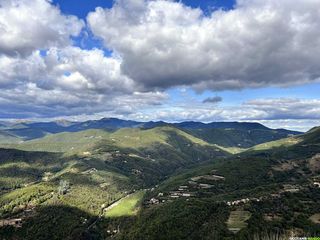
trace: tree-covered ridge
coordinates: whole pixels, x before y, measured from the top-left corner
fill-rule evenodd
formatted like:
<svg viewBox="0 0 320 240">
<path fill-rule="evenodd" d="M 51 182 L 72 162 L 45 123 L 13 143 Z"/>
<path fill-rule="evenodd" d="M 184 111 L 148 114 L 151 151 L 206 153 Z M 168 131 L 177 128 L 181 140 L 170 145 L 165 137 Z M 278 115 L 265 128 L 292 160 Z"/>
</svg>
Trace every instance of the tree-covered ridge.
<svg viewBox="0 0 320 240">
<path fill-rule="evenodd" d="M 2 136 L 11 136 L 13 143 L 41 138 L 47 135 L 61 133 L 65 132 L 69 133 L 95 129 L 111 131 L 112 132 L 124 128 L 131 128 L 150 129 L 158 127 L 169 127 L 178 128 L 189 133 L 194 136 L 210 143 L 225 147 L 236 147 L 247 148 L 262 143 L 280 139 L 292 135 L 302 134 L 300 132 L 281 129 L 271 129 L 259 123 L 243 122 L 213 122 L 209 123 L 195 122 L 167 123 L 162 121 L 154 122 L 141 122 L 111 118 L 103 118 L 99 120 L 91 120 L 83 122 L 58 121 L 52 122 L 32 122 L 6 123 L 2 126 L 0 126 L 0 143 L 6 143 L 6 141 L 1 141 Z"/>
<path fill-rule="evenodd" d="M 272 236 L 285 237 L 292 231 L 298 236 L 305 234 L 309 236 L 319 233 L 319 226 L 317 222 L 319 189 L 314 183 L 319 182 L 320 168 L 318 153 L 320 152 L 319 129 L 314 129 L 303 135 L 283 139 L 252 148 L 242 152 L 212 144 L 184 130 L 169 126 L 163 126 L 152 128 L 123 128 L 116 130 L 92 129 L 78 132 L 52 134 L 43 138 L 7 145 L 17 149 L 0 149 L 1 190 L 0 195 L 0 221 L 7 220 L 22 219 L 22 227 L 8 226 L 0 227 L 0 236 L 6 236 L 6 239 L 47 239 L 49 235 L 53 239 L 232 239 L 258 239 Z"/>
</svg>

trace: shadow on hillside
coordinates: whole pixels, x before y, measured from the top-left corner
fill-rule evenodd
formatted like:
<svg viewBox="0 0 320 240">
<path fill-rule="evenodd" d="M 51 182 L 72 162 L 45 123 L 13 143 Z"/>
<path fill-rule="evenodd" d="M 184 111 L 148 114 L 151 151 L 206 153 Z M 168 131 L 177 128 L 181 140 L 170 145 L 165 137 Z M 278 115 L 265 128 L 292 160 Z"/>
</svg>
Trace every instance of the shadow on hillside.
<svg viewBox="0 0 320 240">
<path fill-rule="evenodd" d="M 17 228 L 12 226 L 8 226 L 0 228 L 0 240 L 9 240 L 13 239 L 18 240 L 35 240 L 33 239 L 42 240 L 59 240 L 63 239 L 70 240 L 80 240 L 103 239 L 102 232 L 95 230 L 97 230 L 94 223 L 97 219 L 97 217 L 89 214 L 76 208 L 66 206 L 59 205 L 55 206 L 45 206 L 39 207 L 33 216 L 23 219 L 21 228 Z"/>
<path fill-rule="evenodd" d="M 22 228 L 8 227 L 4 227 L 0 228 L 0 239 L 3 240 L 64 240 L 90 240 L 111 239 L 116 235 L 122 239 L 150 239 L 158 239 L 165 226 L 169 227 L 166 231 L 166 235 L 161 239 L 186 239 L 185 237 L 199 226 L 210 216 L 216 216 L 218 208 L 211 209 L 201 205 L 200 208 L 193 204 L 186 206 L 184 201 L 178 201 L 177 204 L 172 205 L 170 209 L 166 210 L 162 208 L 159 210 L 164 211 L 165 216 L 159 215 L 159 211 L 155 213 L 160 217 L 160 222 L 156 224 L 158 217 L 150 221 L 151 226 L 143 225 L 150 222 L 143 218 L 141 224 L 135 225 L 139 218 L 131 217 L 99 218 L 82 211 L 77 208 L 59 205 L 43 206 L 38 208 L 36 212 L 32 217 L 22 220 Z M 206 216 L 201 218 L 201 221 L 194 221 L 194 217 L 198 215 L 198 210 L 201 210 L 201 216 Z M 139 232 L 129 232 L 122 228 L 131 226 Z M 180 212 L 186 212 L 182 215 L 174 211 L 177 207 Z M 181 226 L 175 224 L 181 220 Z M 220 219 L 225 220 L 226 216 Z M 226 215 L 223 210 L 222 215 Z M 170 237 L 171 234 L 175 234 L 174 236 Z M 173 237 L 178 235 L 178 238 Z M 119 228 L 121 231 L 119 235 Z M 168 220 L 167 224 L 165 220 Z"/>
<path fill-rule="evenodd" d="M 15 176 L 20 177 L 28 177 L 36 179 L 40 178 L 42 175 L 41 171 L 38 169 L 34 167 L 24 166 L 10 166 L 6 167 L 2 167 L 0 170 L 0 176 L 3 177 L 11 177 Z"/>
<path fill-rule="evenodd" d="M 50 159 L 55 158 L 61 157 L 62 155 L 61 153 L 57 153 L 41 151 L 29 151 L 21 150 L 13 148 L 5 148 L 1 147 L 0 150 L 0 155 L 2 159 L 3 157 L 4 162 L 9 162 L 11 163 L 14 159 L 14 162 L 24 161 L 27 159 L 33 160 L 31 161 L 34 162 L 37 160 L 43 160 L 43 158 L 50 160 Z"/>
</svg>

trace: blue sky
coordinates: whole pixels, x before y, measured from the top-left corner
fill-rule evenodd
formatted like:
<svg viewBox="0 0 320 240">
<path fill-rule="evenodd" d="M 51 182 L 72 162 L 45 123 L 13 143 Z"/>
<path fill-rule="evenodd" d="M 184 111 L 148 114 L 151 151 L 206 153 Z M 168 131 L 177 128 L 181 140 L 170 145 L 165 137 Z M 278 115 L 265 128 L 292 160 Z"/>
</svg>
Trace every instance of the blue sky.
<svg viewBox="0 0 320 240">
<path fill-rule="evenodd" d="M 25 0 L 0 0 L 0 23 L 3 27 L 0 32 L 0 119 L 24 119 L 51 120 L 63 118 L 81 120 L 104 117 L 115 117 L 140 120 L 156 120 L 177 121 L 194 120 L 207 122 L 214 121 L 257 121 L 272 127 L 305 130 L 320 123 L 320 100 L 318 95 L 320 88 L 320 31 L 320 18 L 315 10 L 320 7 L 320 3 L 299 0 L 293 5 L 287 0 L 280 1 L 274 0 L 185 0 L 180 1 L 160 0 L 51 0 L 35 0 L 33 7 Z M 26 22 L 29 31 L 25 32 Z"/>
<path fill-rule="evenodd" d="M 79 16 L 77 17 L 85 19 L 88 13 L 95 10 L 96 7 L 111 8 L 113 4 L 113 0 L 80 0 L 76 1 L 72 0 L 54 0 L 53 3 L 54 4 L 59 6 L 62 12 L 66 14 Z"/>
<path fill-rule="evenodd" d="M 89 12 L 94 11 L 96 7 L 111 8 L 113 4 L 113 0 L 77 0 L 76 2 L 73 0 L 53 0 L 54 5 L 59 5 L 60 8 L 64 13 L 78 16 L 80 18 L 85 18 Z M 188 6 L 195 8 L 200 7 L 203 11 L 207 12 L 211 9 L 218 8 L 228 9 L 232 9 L 235 3 L 235 0 L 182 0 L 182 2 Z"/>
</svg>

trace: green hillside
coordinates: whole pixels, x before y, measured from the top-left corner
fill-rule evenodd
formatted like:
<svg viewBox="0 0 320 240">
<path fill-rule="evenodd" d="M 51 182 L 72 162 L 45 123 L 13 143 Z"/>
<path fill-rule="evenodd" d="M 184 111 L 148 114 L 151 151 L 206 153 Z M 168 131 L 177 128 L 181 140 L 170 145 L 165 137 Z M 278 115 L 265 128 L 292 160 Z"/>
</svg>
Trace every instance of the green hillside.
<svg viewBox="0 0 320 240">
<path fill-rule="evenodd" d="M 2 147 L 14 148 L 22 150 L 31 151 L 35 151 L 58 152 L 69 152 L 74 153 L 79 152 L 82 150 L 84 151 L 94 146 L 100 140 L 108 138 L 109 134 L 108 132 L 101 130 L 87 130 L 87 131 L 72 133 L 61 133 L 48 135 L 44 137 L 33 140 L 25 141 L 21 143 L 17 144 L 3 144 Z"/>
<path fill-rule="evenodd" d="M 3 144 L 4 147 L 17 148 L 15 149 L 34 151 L 63 152 L 69 152 L 74 153 L 83 151 L 94 148 L 98 144 L 114 145 L 123 148 L 135 148 L 133 149 L 147 147 L 153 144 L 170 144 L 170 140 L 174 140 L 174 136 L 182 137 L 191 142 L 203 146 L 209 146 L 210 144 L 183 131 L 172 127 L 157 127 L 150 129 L 128 128 L 119 129 L 119 130 L 113 132 L 109 132 L 105 130 L 93 129 L 72 133 L 68 132 L 48 135 L 42 138 L 26 141 L 19 144 L 13 144 L 9 145 Z"/>
<path fill-rule="evenodd" d="M 209 238 L 226 239 L 251 239 L 254 234 L 264 239 L 268 236 L 275 239 L 287 239 L 293 229 L 300 232 L 304 236 L 317 236 L 320 232 L 320 226 L 308 220 L 320 211 L 319 206 L 320 189 L 313 184 L 314 179 L 320 179 L 320 157 L 316 154 L 320 153 L 319 129 L 313 129 L 304 135 L 270 143 L 265 146 L 258 146 L 248 151 L 226 159 L 222 159 L 209 164 L 187 170 L 183 173 L 174 176 L 163 182 L 155 192 L 150 194 L 149 198 L 158 198 L 162 203 L 146 208 L 132 226 L 128 226 L 126 232 L 121 239 L 134 239 L 141 237 L 140 233 L 146 234 L 152 239 L 157 239 L 155 225 L 160 229 L 166 228 L 168 223 L 177 221 L 181 227 L 189 226 L 184 230 L 171 226 L 166 230 L 164 240 L 172 236 L 179 236 L 184 239 L 198 239 L 202 236 L 198 226 L 211 226 L 212 232 L 207 229 L 204 236 Z M 194 207 L 189 205 L 191 199 L 198 201 L 197 206 L 206 201 L 205 207 L 209 208 L 213 202 L 222 202 L 226 204 L 219 207 L 226 214 L 221 216 L 222 222 L 213 222 L 209 219 L 204 219 L 200 225 L 197 220 L 203 218 L 203 213 L 193 213 L 191 217 L 186 219 L 180 218 Z M 185 194 L 192 193 L 192 197 L 180 197 L 172 202 L 172 195 L 180 192 Z M 177 200 L 184 206 L 184 210 L 179 213 L 174 211 L 177 207 Z M 236 211 L 238 219 L 246 219 L 241 222 L 234 222 L 236 217 L 232 217 Z M 230 206 L 226 203 L 235 201 L 235 205 Z M 228 211 L 231 211 L 229 220 L 227 221 Z M 189 229 L 196 234 L 190 235 Z M 280 230 L 277 226 L 281 226 Z"/>
<path fill-rule="evenodd" d="M 209 144 L 182 131 L 171 127 L 160 127 L 146 130 L 140 129 L 121 129 L 114 132 L 109 132 L 102 130 L 89 130 L 73 133 L 62 133 L 49 135 L 43 138 L 24 142 L 19 144 L 8 144 L 2 146 L 27 151 L 37 151 L 62 153 L 64 157 L 72 158 L 95 159 L 103 163 L 107 163 L 106 166 L 128 176 L 133 175 L 144 184 L 155 183 L 169 174 L 173 173 L 176 169 L 190 165 L 208 161 L 216 157 L 220 157 L 229 155 L 228 149 Z"/>
<path fill-rule="evenodd" d="M 300 144 L 319 144 L 320 142 L 320 127 L 315 127 L 313 128 L 306 133 L 305 135 L 301 136 L 302 143 Z"/>
<path fill-rule="evenodd" d="M 269 150 L 273 148 L 284 147 L 289 147 L 298 143 L 302 141 L 299 137 L 288 137 L 290 138 L 285 138 L 278 140 L 273 141 L 260 144 L 257 145 L 253 147 L 248 149 L 250 151 Z"/>
<path fill-rule="evenodd" d="M 177 170 L 211 160 L 217 157 L 223 157 L 230 154 L 215 146 L 207 143 L 175 128 L 167 127 L 146 130 L 136 129 L 121 129 L 113 133 L 100 130 L 90 130 L 74 133 L 63 133 L 48 135 L 41 139 L 27 141 L 17 144 L 6 145 L 17 149 L 0 149 L 0 169 L 1 175 L 0 180 L 2 188 L 0 194 L 0 215 L 6 218 L 13 216 L 24 216 L 30 211 L 36 215 L 37 209 L 48 205 L 53 206 L 66 206 L 72 208 L 76 208 L 92 217 L 99 216 L 105 208 L 134 190 L 153 186 L 172 174 Z M 106 217 L 112 217 L 123 211 L 134 212 L 134 208 L 127 209 L 120 204 L 111 215 L 106 214 Z M 61 194 L 59 189 L 65 181 L 66 186 L 65 193 Z"/>
<path fill-rule="evenodd" d="M 319 129 L 314 129 L 303 135 L 269 142 L 248 149 L 226 148 L 210 143 L 187 132 L 170 126 L 165 126 L 148 129 L 130 128 L 122 128 L 115 131 L 92 129 L 86 131 L 51 134 L 39 139 L 30 140 L 22 143 L 2 145 L 13 149 L 0 149 L 0 219 L 22 218 L 22 228 L 0 227 L 0 236 L 4 236 L 8 239 L 47 239 L 49 235 L 56 239 L 100 239 L 250 239 L 253 235 L 283 237 L 291 230 L 300 231 L 307 236 L 320 233 L 320 226 L 310 220 L 320 213 L 320 190 L 312 184 L 320 176 L 319 151 L 320 153 Z M 233 205 L 229 203 L 240 200 L 245 202 Z M 280 231 L 276 231 L 277 226 L 282 226 Z"/>
<path fill-rule="evenodd" d="M 300 134 L 299 132 L 282 129 L 271 129 L 261 124 L 253 122 L 213 122 L 209 123 L 195 122 L 167 123 L 162 121 L 156 122 L 141 122 L 111 118 L 103 118 L 99 120 L 91 120 L 83 122 L 72 122 L 63 120 L 50 122 L 20 122 L 16 123 L 12 122 L 3 122 L 0 127 L 5 133 L 13 135 L 25 140 L 38 139 L 50 134 L 55 134 L 65 132 L 79 132 L 87 130 L 96 129 L 114 131 L 125 128 L 140 128 L 149 129 L 159 127 L 168 126 L 181 129 L 188 132 L 193 135 L 210 143 L 226 147 L 235 147 L 248 148 L 260 143 L 272 141 L 287 137 L 290 135 L 295 135 Z"/>
<path fill-rule="evenodd" d="M 278 151 L 276 150 L 284 151 L 284 147 L 286 149 L 290 149 L 291 146 L 295 146 L 296 148 L 299 146 L 309 146 L 316 145 L 320 144 L 320 129 L 319 127 L 315 127 L 306 133 L 302 135 L 293 136 L 286 138 L 281 139 L 274 141 L 262 143 L 255 146 L 246 150 L 247 151 L 271 150 Z"/>
<path fill-rule="evenodd" d="M 182 175 L 175 176 L 172 178 L 175 182 L 176 179 L 183 179 L 183 175 L 187 179 L 196 174 L 203 175 L 209 174 L 211 170 L 224 176 L 230 176 L 230 178 L 234 178 L 238 175 L 238 179 L 235 181 L 240 181 L 245 180 L 246 176 L 250 178 L 257 178 L 261 174 L 265 174 L 269 175 L 269 179 L 276 177 L 268 171 L 274 170 L 274 167 L 291 161 L 294 165 L 294 171 L 299 172 L 304 166 L 304 165 L 320 152 L 320 128 L 316 128 L 303 135 L 287 138 L 258 145 L 243 152 L 232 156 L 227 159 L 223 159 L 211 164 L 197 168 L 194 168 Z M 256 169 L 251 175 L 250 173 L 250 169 Z M 308 174 L 302 174 L 302 176 L 307 176 Z M 224 183 L 228 182 L 226 177 Z M 278 179 L 272 182 L 279 182 Z M 230 170 L 234 171 L 231 173 L 228 171 Z M 248 179 L 251 183 L 252 179 Z M 237 184 L 235 182 L 230 185 Z M 182 182 L 177 183 L 182 185 Z M 303 169 L 307 172 L 309 170 Z M 241 173 L 243 170 L 243 176 Z"/>
<path fill-rule="evenodd" d="M 226 147 L 230 147 L 249 148 L 255 146 L 255 145 L 286 138 L 291 135 L 298 134 L 295 132 L 291 132 L 282 130 L 278 130 L 265 128 L 252 129 L 222 128 L 224 129 L 206 128 L 202 129 L 196 128 L 198 129 L 186 129 L 187 132 L 209 143 L 215 144 Z"/>
<path fill-rule="evenodd" d="M 110 209 L 109 209 L 104 212 L 104 215 L 109 218 L 119 217 L 126 216 L 131 216 L 136 215 L 139 209 L 138 205 L 139 206 L 144 195 L 145 191 L 141 190 L 143 191 L 138 191 L 127 196 L 121 199 L 112 206 L 111 204 Z"/>
</svg>

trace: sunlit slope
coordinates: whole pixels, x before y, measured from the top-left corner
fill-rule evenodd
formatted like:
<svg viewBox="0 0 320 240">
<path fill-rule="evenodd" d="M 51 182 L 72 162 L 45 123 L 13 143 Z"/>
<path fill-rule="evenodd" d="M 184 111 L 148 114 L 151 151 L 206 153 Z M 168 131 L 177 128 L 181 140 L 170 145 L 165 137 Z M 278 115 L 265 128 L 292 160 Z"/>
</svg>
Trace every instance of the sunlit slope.
<svg viewBox="0 0 320 240">
<path fill-rule="evenodd" d="M 130 148 L 135 149 L 148 147 L 154 144 L 159 144 L 174 145 L 180 137 L 184 140 L 196 145 L 211 147 L 219 149 L 223 151 L 228 151 L 228 148 L 222 148 L 216 145 L 208 143 L 181 130 L 171 127 L 157 127 L 150 129 L 128 128 L 120 129 L 114 132 L 110 132 L 98 129 L 92 129 L 84 131 L 72 133 L 67 132 L 49 135 L 42 138 L 28 141 L 18 144 L 12 144 L 4 145 L 2 146 L 24 150 L 37 151 L 60 152 L 80 153 L 92 149 L 97 145 L 109 145 L 116 146 L 120 148 Z"/>
<path fill-rule="evenodd" d="M 26 152 L 14 149 L 1 149 L 0 154 L 1 185 L 6 187 L 0 191 L 0 217 L 9 218 L 29 207 L 36 206 L 32 222 L 25 222 L 22 230 L 27 228 L 33 237 L 48 229 L 48 222 L 53 221 L 66 223 L 56 230 L 60 240 L 69 235 L 63 229 L 78 229 L 85 232 L 91 225 L 94 230 L 100 223 L 104 231 L 118 229 L 119 224 L 124 239 L 143 239 L 144 235 L 156 240 L 160 233 L 177 239 L 184 238 L 192 234 L 198 239 L 209 234 L 214 239 L 219 239 L 217 234 L 227 234 L 227 223 L 230 218 L 230 209 L 222 202 L 251 197 L 269 196 L 273 193 L 283 189 L 283 184 L 310 184 L 311 179 L 317 174 L 318 161 L 315 155 L 320 152 L 319 130 L 315 129 L 303 135 L 268 144 L 264 151 L 259 149 L 233 155 L 218 147 L 177 128 L 167 126 L 150 129 L 122 129 L 112 132 L 100 130 L 90 130 L 74 133 L 51 134 L 41 139 L 10 145 L 22 149 L 34 148 L 35 152 Z M 182 185 L 188 186 L 188 191 L 195 193 L 195 197 L 173 200 L 169 193 L 178 189 Z M 143 198 L 150 199 L 150 194 L 157 198 L 160 191 L 169 199 L 165 203 L 145 208 Z M 58 195 L 59 180 L 69 181 L 70 187 L 65 195 Z M 124 201 L 111 211 L 104 211 L 108 206 L 127 195 L 132 196 L 124 199 Z M 216 180 L 209 177 L 215 175 L 223 176 L 224 180 Z M 139 195 L 141 189 L 150 189 L 145 196 Z M 211 188 L 201 188 L 199 184 L 208 184 Z M 125 221 L 130 225 L 128 229 L 124 229 Z M 288 139 L 297 139 L 288 145 Z M 102 216 L 96 225 L 91 224 Z M 114 228 L 109 227 L 114 220 Z M 247 223 L 240 226 L 246 229 Z M 130 195 L 135 189 L 137 194 Z M 42 149 L 52 153 L 38 151 Z M 30 228 L 31 223 L 36 227 Z"/>
<path fill-rule="evenodd" d="M 14 148 L 22 150 L 33 151 L 61 152 L 75 152 L 88 149 L 94 146 L 94 144 L 102 139 L 106 139 L 109 135 L 109 133 L 103 130 L 87 130 L 82 132 L 70 133 L 68 132 L 49 135 L 45 136 L 45 137 L 33 140 L 26 141 L 19 144 L 11 144 L 3 145 L 3 147 Z"/>
<path fill-rule="evenodd" d="M 101 196 L 99 199 L 105 199 L 104 190 L 109 197 L 109 202 L 122 196 L 122 192 L 151 186 L 166 178 L 177 169 L 199 164 L 206 161 L 212 161 L 216 158 L 228 156 L 227 152 L 214 145 L 209 144 L 173 127 L 160 127 L 146 130 L 136 129 L 121 129 L 115 132 L 109 132 L 102 130 L 90 130 L 73 133 L 62 133 L 49 135 L 41 139 L 26 141 L 22 143 L 6 145 L 8 147 L 13 147 L 17 149 L 0 149 L 0 182 L 3 189 L 10 191 L 27 186 L 41 183 L 52 185 L 56 187 L 61 179 L 67 180 L 72 186 L 72 192 L 65 197 L 63 201 L 66 205 L 77 206 L 86 206 L 88 201 L 79 199 L 78 195 L 83 193 L 83 199 L 90 199 L 90 195 Z"/>
<path fill-rule="evenodd" d="M 151 188 L 178 170 L 193 165 L 197 165 L 207 161 L 212 161 L 216 158 L 228 156 L 227 152 L 214 145 L 209 144 L 178 129 L 170 127 L 160 127 L 151 129 L 123 129 L 113 132 L 109 132 L 102 130 L 89 130 L 80 132 L 52 134 L 40 139 L 25 142 L 18 144 L 5 145 L 20 149 L 0 149 L 0 181 L 2 188 L 0 192 L 0 216 L 4 218 L 23 212 L 31 206 L 36 206 L 38 211 L 47 206 L 57 206 L 75 208 L 93 216 L 99 216 L 104 208 L 135 190 L 140 189 Z M 121 204 L 111 212 L 111 216 L 134 215 L 137 210 L 138 203 L 137 198 L 128 198 L 131 204 L 129 208 L 124 208 Z M 69 186 L 66 194 L 60 196 L 58 189 L 61 180 L 68 182 Z M 61 219 L 70 220 L 61 215 Z"/>
<path fill-rule="evenodd" d="M 316 144 L 314 145 L 320 144 L 320 127 L 315 127 L 310 130 L 304 134 L 296 135 L 298 136 L 293 136 L 286 138 L 281 139 L 274 141 L 266 142 L 247 149 L 249 151 L 264 151 L 273 149 L 274 150 L 280 150 L 280 151 L 284 148 L 289 148 L 294 146 L 298 147 L 299 146 L 306 146 Z"/>
<path fill-rule="evenodd" d="M 303 140 L 302 139 L 295 137 L 288 137 L 290 138 L 285 138 L 274 141 L 264 143 L 260 144 L 257 145 L 253 147 L 248 149 L 250 151 L 267 150 L 269 150 L 273 148 L 284 147 L 289 147 L 299 143 Z"/>
<path fill-rule="evenodd" d="M 31 122 L 9 123 L 5 122 L 0 126 L 1 130 L 8 134 L 16 136 L 24 140 L 29 140 L 41 138 L 48 135 L 65 132 L 77 132 L 94 129 L 113 131 L 124 128 L 142 128 L 147 129 L 166 126 L 180 129 L 209 143 L 225 147 L 233 147 L 248 148 L 261 143 L 276 140 L 290 136 L 300 134 L 300 132 L 283 129 L 271 129 L 261 124 L 252 122 L 210 122 L 212 123 L 192 122 L 168 123 L 160 121 L 161 122 L 139 122 L 127 120 L 123 120 L 114 118 L 105 118 L 98 120 L 91 120 L 83 122 L 56 121 L 52 122 Z"/>
<path fill-rule="evenodd" d="M 57 174 L 70 173 L 70 168 L 74 170 L 72 163 L 78 167 L 83 165 L 86 167 L 81 167 L 82 172 L 88 167 L 112 171 L 130 178 L 133 183 L 143 186 L 149 186 L 158 182 L 171 174 L 178 169 L 193 165 L 197 165 L 207 161 L 214 161 L 216 158 L 230 156 L 228 150 L 212 144 L 210 144 L 183 131 L 172 127 L 157 127 L 150 129 L 120 129 L 114 132 L 109 132 L 102 130 L 89 130 L 73 133 L 65 133 L 53 134 L 40 139 L 24 142 L 20 144 L 15 144 L 5 145 L 8 147 L 30 151 L 44 151 L 61 153 L 64 159 L 69 159 L 69 164 Z"/>
<path fill-rule="evenodd" d="M 121 129 L 111 134 L 108 141 L 100 141 L 91 153 L 99 158 L 106 158 L 108 164 L 119 169 L 123 172 L 132 172 L 145 184 L 155 183 L 168 176 L 178 169 L 193 165 L 197 165 L 207 161 L 214 161 L 216 158 L 228 156 L 231 154 L 216 146 L 209 144 L 182 131 L 171 127 L 159 127 L 147 130 L 135 129 Z M 111 153 L 111 157 L 107 155 Z"/>
<path fill-rule="evenodd" d="M 195 233 L 204 226 L 212 226 L 196 234 L 198 238 L 204 232 L 206 237 L 212 234 L 211 239 L 220 239 L 218 234 L 241 240 L 242 234 L 246 231 L 257 231 L 256 225 L 263 229 L 268 227 L 272 229 L 275 226 L 270 224 L 282 225 L 284 229 L 292 229 L 296 222 L 303 220 L 299 226 L 303 227 L 306 232 L 310 226 L 317 228 L 307 219 L 317 213 L 319 190 L 313 184 L 314 179 L 319 179 L 320 169 L 320 128 L 315 128 L 304 134 L 296 137 L 283 139 L 279 141 L 270 142 L 266 145 L 257 146 L 249 151 L 187 170 L 168 179 L 161 184 L 150 197 L 165 199 L 166 202 L 154 207 L 145 208 L 134 222 L 123 235 L 122 239 L 135 239 L 147 234 L 150 239 L 157 239 L 157 229 L 165 229 L 162 233 L 171 236 L 178 234 L 182 236 L 191 229 L 191 233 Z M 249 202 L 228 207 L 226 203 L 219 206 L 219 212 L 214 214 L 215 220 L 204 218 L 201 223 L 196 222 L 203 218 L 215 202 L 244 200 Z M 176 200 L 171 200 L 172 193 L 182 191 L 193 193 L 195 197 L 181 197 Z M 216 231 L 228 228 L 229 232 L 220 233 Z M 200 206 L 204 204 L 206 211 L 202 213 Z M 230 231 L 237 232 L 242 229 L 235 237 Z M 276 216 L 273 220 L 265 217 Z M 187 215 L 192 210 L 191 216 Z M 184 207 L 179 209 L 180 204 Z M 198 209 L 193 211 L 194 206 Z M 204 188 L 200 185 L 209 187 Z"/>
<path fill-rule="evenodd" d="M 177 186 L 186 184 L 194 177 L 215 174 L 225 177 L 224 181 L 208 183 L 215 183 L 210 192 L 217 198 L 220 194 L 222 199 L 228 196 L 245 196 L 249 194 L 256 195 L 277 189 L 284 184 L 309 183 L 312 179 L 320 174 L 320 128 L 315 128 L 301 135 L 270 142 L 255 146 L 242 153 L 230 157 L 230 158 L 217 161 L 204 166 L 196 167 L 182 174 L 172 177 L 163 183 L 162 188 L 171 190 L 177 188 Z"/>
<path fill-rule="evenodd" d="M 2 189 L 8 189 L 8 190 L 22 187 L 39 182 L 44 182 L 57 181 L 62 178 L 69 180 L 70 182 L 87 184 L 88 183 L 97 184 L 95 185 L 104 184 L 108 186 L 116 183 L 115 182 L 127 184 L 128 178 L 109 169 L 105 162 L 100 159 L 90 159 L 71 157 L 65 157 L 61 154 L 57 153 L 39 152 L 24 151 L 13 149 L 0 149 L 0 181 Z M 108 185 L 103 181 L 107 181 Z"/>
<path fill-rule="evenodd" d="M 139 208 L 139 206 L 145 193 L 145 191 L 141 190 L 126 196 L 118 201 L 112 205 L 107 209 L 103 212 L 106 217 L 115 217 L 130 216 L 134 215 L 138 212 Z"/>
<path fill-rule="evenodd" d="M 21 212 L 33 206 L 56 204 L 77 208 L 91 214 L 100 214 L 102 204 L 107 205 L 124 196 L 126 191 L 130 191 L 139 186 L 134 176 L 120 174 L 118 169 L 110 169 L 108 165 L 101 159 L 93 159 L 70 157 L 65 157 L 61 154 L 57 153 L 35 152 L 25 152 L 20 150 L 10 149 L 0 149 L 0 218 Z M 61 180 L 67 181 L 69 186 L 66 195 L 59 195 L 58 188 Z"/>
</svg>

